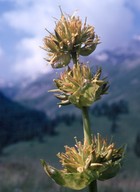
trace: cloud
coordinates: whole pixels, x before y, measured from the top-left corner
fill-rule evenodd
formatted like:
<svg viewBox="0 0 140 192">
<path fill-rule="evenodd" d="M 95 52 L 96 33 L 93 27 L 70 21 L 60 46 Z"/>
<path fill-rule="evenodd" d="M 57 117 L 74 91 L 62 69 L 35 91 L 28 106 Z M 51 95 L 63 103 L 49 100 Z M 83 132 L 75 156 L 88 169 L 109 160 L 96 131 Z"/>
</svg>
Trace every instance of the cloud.
<svg viewBox="0 0 140 192">
<path fill-rule="evenodd" d="M 13 66 L 13 71 L 17 74 L 24 77 L 34 77 L 36 74 L 41 73 L 47 72 L 51 70 L 50 66 L 46 67 L 46 63 L 44 59 L 43 59 L 45 56 L 45 52 L 39 47 L 40 39 L 36 37 L 37 38 L 25 38 L 21 40 L 18 44 L 16 48 L 17 52 L 17 56 L 14 67 Z"/>
<path fill-rule="evenodd" d="M 8 0 L 14 5 L 12 10 L 5 12 L 2 16 L 3 22 L 7 24 L 11 29 L 15 30 L 19 33 L 23 34 L 22 38 L 15 46 L 15 60 L 13 61 L 14 65 L 13 69 L 16 73 L 32 75 L 44 70 L 45 72 L 44 65 L 42 50 L 38 47 L 43 44 L 42 41 L 43 37 L 47 34 L 44 29 L 46 28 L 51 31 L 53 30 L 55 18 L 54 20 L 53 17 L 60 18 L 61 12 L 60 14 L 59 5 L 61 5 L 63 11 L 67 13 L 72 14 L 76 10 L 78 11 L 77 15 L 78 15 L 84 20 L 86 16 L 88 19 L 88 23 L 95 26 L 96 33 L 101 37 L 102 44 L 97 48 L 97 52 L 103 49 L 111 49 L 115 47 L 125 43 L 129 39 L 133 32 L 135 27 L 133 21 L 134 13 L 126 4 L 127 0 L 116 0 L 118 1 L 110 0 L 103 1 L 91 0 L 73 0 L 69 1 L 59 0 L 54 1 L 50 0 L 47 1 L 45 0 L 36 1 L 32 0 Z M 134 0 L 136 6 L 140 5 L 139 0 Z"/>
<path fill-rule="evenodd" d="M 139 0 L 135 0 L 131 1 L 133 0 L 129 0 L 127 1 L 127 5 L 128 5 L 135 10 L 140 11 L 140 1 Z"/>
<path fill-rule="evenodd" d="M 94 57 L 99 61 L 106 61 L 108 58 L 109 57 L 107 53 L 102 52 L 98 54 Z"/>
<path fill-rule="evenodd" d="M 4 51 L 0 45 L 0 58 L 4 55 Z"/>
<path fill-rule="evenodd" d="M 28 6 L 24 3 L 24 6 L 23 7 L 23 1 L 21 1 L 22 3 L 20 6 L 16 6 L 18 7 L 14 10 L 7 12 L 4 15 L 3 13 L 3 18 L 5 21 L 7 23 L 13 28 L 20 31 L 21 32 L 25 32 L 25 33 L 33 35 L 42 34 L 42 32 L 46 26 L 50 27 L 51 26 L 51 22 L 50 19 L 47 19 L 49 14 L 50 16 L 54 10 L 52 10 L 52 7 L 48 6 L 47 7 L 47 8 L 43 5 L 39 3 L 29 4 Z"/>
<path fill-rule="evenodd" d="M 125 5 L 126 0 L 119 0 L 115 1 L 111 0 L 102 1 L 88 0 L 82 0 L 78 1 L 72 0 L 71 1 L 57 0 L 55 2 L 42 0 L 38 1 L 28 0 L 22 1 L 16 0 L 12 0 L 18 5 L 16 9 L 12 11 L 8 12 L 4 14 L 4 20 L 12 27 L 18 30 L 28 33 L 32 35 L 43 35 L 45 26 L 48 30 L 52 30 L 54 23 L 52 17 L 60 18 L 60 12 L 58 6 L 59 4 L 62 5 L 62 9 L 66 12 L 71 13 L 78 9 L 78 14 L 84 19 L 87 15 L 89 24 L 95 25 L 96 30 L 102 38 L 102 42 L 106 43 L 106 47 L 109 46 L 116 46 L 119 40 L 121 42 L 126 40 L 127 36 L 131 31 L 133 27 L 133 13 Z M 107 44 L 108 41 L 108 46 Z"/>
</svg>

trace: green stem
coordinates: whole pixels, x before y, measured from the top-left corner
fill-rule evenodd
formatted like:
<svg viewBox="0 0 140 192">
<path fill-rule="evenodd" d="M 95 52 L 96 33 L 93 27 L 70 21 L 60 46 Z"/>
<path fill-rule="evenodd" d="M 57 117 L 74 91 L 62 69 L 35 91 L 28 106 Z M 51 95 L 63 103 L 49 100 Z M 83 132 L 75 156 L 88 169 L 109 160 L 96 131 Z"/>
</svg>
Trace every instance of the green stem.
<svg viewBox="0 0 140 192">
<path fill-rule="evenodd" d="M 72 55 L 73 64 L 77 65 L 78 63 L 79 58 L 77 54 L 77 52 L 73 52 Z"/>
<path fill-rule="evenodd" d="M 92 142 L 91 130 L 90 125 L 89 117 L 88 112 L 88 107 L 83 107 L 82 110 L 83 124 L 84 138 L 84 142 L 88 143 L 86 144 L 91 144 Z"/>
<path fill-rule="evenodd" d="M 97 187 L 97 181 L 95 179 L 93 182 L 92 181 L 88 187 L 89 191 L 90 192 L 98 192 Z"/>
<path fill-rule="evenodd" d="M 82 110 L 83 123 L 84 139 L 84 144 L 89 144 L 89 146 L 92 142 L 92 138 L 91 133 L 90 123 L 88 111 L 88 107 L 83 107 Z M 90 192 L 97 192 L 97 181 L 95 180 L 93 182 L 92 181 L 88 187 L 89 191 Z"/>
</svg>

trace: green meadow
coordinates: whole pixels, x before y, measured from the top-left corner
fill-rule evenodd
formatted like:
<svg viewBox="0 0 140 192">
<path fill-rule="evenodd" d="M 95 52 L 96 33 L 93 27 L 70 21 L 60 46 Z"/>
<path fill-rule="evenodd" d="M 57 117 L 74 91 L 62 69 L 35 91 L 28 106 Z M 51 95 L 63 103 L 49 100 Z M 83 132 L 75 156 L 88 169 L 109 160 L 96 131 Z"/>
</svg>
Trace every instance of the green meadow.
<svg viewBox="0 0 140 192">
<path fill-rule="evenodd" d="M 36 139 L 26 142 L 20 142 L 6 147 L 0 157 L 0 192 L 54 192 L 52 191 L 61 192 L 72 192 L 73 190 L 64 188 L 57 185 L 46 175 L 40 162 L 40 159 L 44 159 L 52 165 L 58 168 L 61 168 L 56 155 L 59 152 L 64 152 L 64 145 L 74 146 L 74 139 L 75 135 L 79 141 L 82 139 L 83 135 L 81 135 L 82 131 L 82 126 L 81 122 L 74 121 L 71 126 L 67 126 L 63 123 L 60 123 L 57 128 L 58 135 L 52 137 L 48 136 L 44 136 L 44 140 L 40 142 Z M 127 144 L 127 149 L 123 167 L 118 175 L 114 178 L 104 182 L 98 181 L 99 191 L 106 192 L 140 192 L 140 159 L 135 154 L 133 150 L 137 132 L 138 127 L 136 125 L 138 125 L 137 118 L 135 120 L 135 115 L 129 114 L 127 115 L 121 116 L 119 123 L 118 131 L 113 135 L 110 134 L 110 127 L 111 123 L 104 117 L 95 118 L 94 116 L 91 116 L 91 124 L 93 125 L 94 135 L 98 132 L 107 137 L 110 142 L 111 137 L 115 143 L 116 142 L 118 147 L 123 144 Z M 86 192 L 86 189 L 81 191 Z M 133 127 L 135 126 L 135 130 Z"/>
</svg>

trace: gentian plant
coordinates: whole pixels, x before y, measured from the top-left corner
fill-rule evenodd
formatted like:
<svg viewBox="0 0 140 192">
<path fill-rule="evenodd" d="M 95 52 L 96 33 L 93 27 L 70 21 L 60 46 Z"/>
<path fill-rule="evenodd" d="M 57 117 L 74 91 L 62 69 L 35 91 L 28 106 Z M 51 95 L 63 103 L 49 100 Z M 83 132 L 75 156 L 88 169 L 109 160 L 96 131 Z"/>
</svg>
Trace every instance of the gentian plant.
<svg viewBox="0 0 140 192">
<path fill-rule="evenodd" d="M 62 186 L 77 190 L 80 190 L 88 186 L 88 192 L 97 192 L 97 180 L 101 180 L 101 181 L 109 179 L 115 176 L 119 171 L 122 165 L 122 161 L 124 156 L 125 147 L 116 148 L 114 143 L 108 143 L 106 139 L 102 138 L 100 134 L 95 135 L 91 130 L 90 122 L 88 112 L 90 106 L 100 99 L 102 95 L 106 94 L 109 88 L 109 84 L 106 78 L 101 78 L 102 71 L 100 67 L 93 73 L 87 63 L 80 62 L 80 56 L 88 56 L 95 50 L 100 41 L 99 37 L 95 34 L 94 27 L 87 24 L 87 19 L 83 24 L 79 17 L 67 15 L 65 15 L 60 8 L 61 12 L 61 16 L 60 20 L 57 20 L 53 34 L 48 31 L 48 35 L 44 39 L 44 45 L 43 49 L 47 52 L 47 60 L 52 67 L 53 68 L 64 68 L 64 72 L 61 73 L 58 79 L 54 79 L 56 89 L 50 90 L 60 101 L 57 105 L 64 106 L 72 104 L 73 105 L 81 110 L 83 121 L 83 133 L 84 137 L 83 141 L 77 141 L 74 147 L 65 146 L 65 153 L 58 153 L 57 155 L 62 165 L 63 169 L 59 170 L 49 165 L 43 160 L 41 160 L 45 171 L 56 183 Z"/>
</svg>

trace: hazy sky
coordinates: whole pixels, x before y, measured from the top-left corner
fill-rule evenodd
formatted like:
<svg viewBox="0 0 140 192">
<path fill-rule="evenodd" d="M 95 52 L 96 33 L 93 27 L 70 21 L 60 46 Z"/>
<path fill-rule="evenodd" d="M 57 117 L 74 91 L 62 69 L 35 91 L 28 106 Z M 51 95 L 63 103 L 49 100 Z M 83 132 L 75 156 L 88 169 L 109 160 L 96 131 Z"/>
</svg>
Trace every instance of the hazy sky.
<svg viewBox="0 0 140 192">
<path fill-rule="evenodd" d="M 88 18 L 87 23 L 95 26 L 96 33 L 100 36 L 102 44 L 97 47 L 95 54 L 105 49 L 112 49 L 116 47 L 120 46 L 126 43 L 130 40 L 136 35 L 140 35 L 140 0 L 37 0 L 0 0 L 0 79 L 3 78 L 11 80 L 17 78 L 25 76 L 33 77 L 38 73 L 42 72 L 46 72 L 51 69 L 45 65 L 46 63 L 43 58 L 45 55 L 44 51 L 38 47 L 44 45 L 42 40 L 46 34 L 45 27 L 51 31 L 53 30 L 55 18 L 60 18 L 61 14 L 60 15 L 59 5 L 61 5 L 62 10 L 69 14 L 73 14 L 75 10 L 79 16 L 84 20 L 85 16 Z"/>
</svg>

